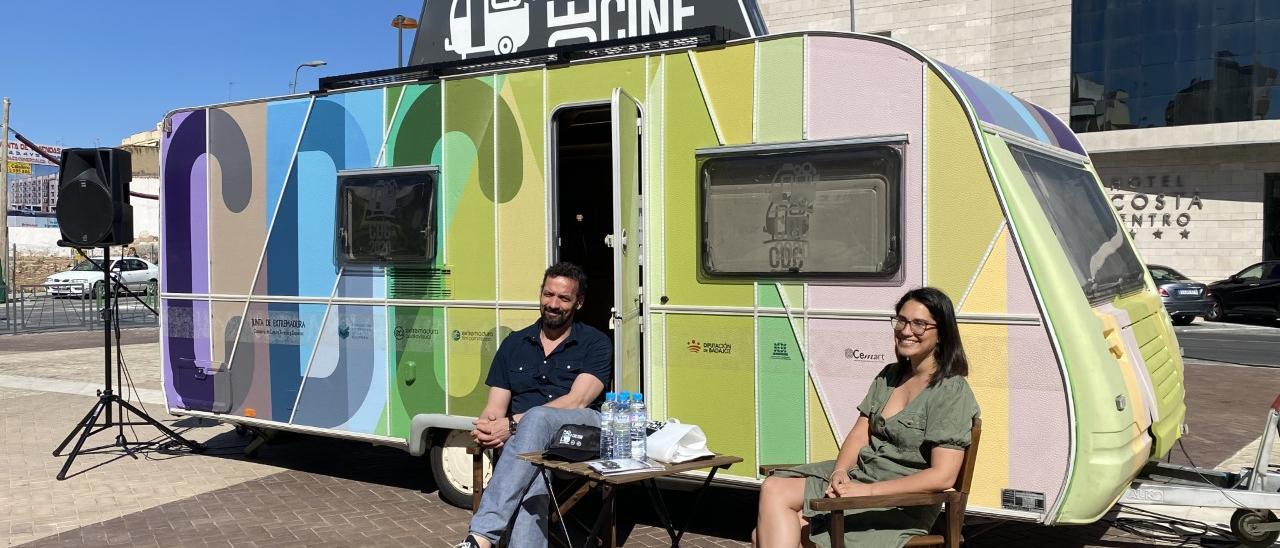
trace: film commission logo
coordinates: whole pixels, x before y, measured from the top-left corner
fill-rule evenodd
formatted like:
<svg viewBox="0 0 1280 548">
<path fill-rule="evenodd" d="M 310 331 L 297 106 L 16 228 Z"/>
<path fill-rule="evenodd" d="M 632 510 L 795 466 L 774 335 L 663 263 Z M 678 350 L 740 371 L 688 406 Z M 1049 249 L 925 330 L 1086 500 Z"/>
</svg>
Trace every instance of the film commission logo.
<svg viewBox="0 0 1280 548">
<path fill-rule="evenodd" d="M 452 331 L 450 336 L 453 341 L 482 341 L 486 342 L 492 340 L 494 335 L 491 332 L 475 330 L 455 330 Z"/>
<path fill-rule="evenodd" d="M 690 353 L 732 354 L 732 343 L 708 342 L 701 342 L 694 339 L 687 342 L 687 348 Z"/>
<path fill-rule="evenodd" d="M 397 326 L 394 331 L 395 339 L 399 341 L 408 338 L 422 339 L 423 338 L 435 338 L 441 331 L 435 328 L 406 328 L 403 326 Z"/>
</svg>

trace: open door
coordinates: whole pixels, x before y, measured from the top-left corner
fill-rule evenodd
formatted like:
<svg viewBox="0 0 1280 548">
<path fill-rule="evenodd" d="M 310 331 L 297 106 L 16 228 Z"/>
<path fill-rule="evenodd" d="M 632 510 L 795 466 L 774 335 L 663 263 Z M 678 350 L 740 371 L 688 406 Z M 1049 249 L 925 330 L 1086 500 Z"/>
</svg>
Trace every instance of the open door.
<svg viewBox="0 0 1280 548">
<path fill-rule="evenodd" d="M 614 88 L 611 101 L 613 184 L 613 232 L 608 240 L 612 249 L 614 268 L 614 302 L 612 324 L 614 331 L 615 377 L 615 389 L 643 393 L 641 369 L 642 365 L 642 330 L 641 218 L 640 142 L 641 124 L 640 105 L 620 88 Z"/>
</svg>

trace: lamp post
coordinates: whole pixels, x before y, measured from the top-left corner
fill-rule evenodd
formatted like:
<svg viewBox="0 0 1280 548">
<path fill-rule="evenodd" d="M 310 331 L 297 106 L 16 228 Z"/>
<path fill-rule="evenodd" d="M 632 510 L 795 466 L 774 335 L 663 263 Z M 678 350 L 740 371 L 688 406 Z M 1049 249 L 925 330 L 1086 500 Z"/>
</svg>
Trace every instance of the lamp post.
<svg viewBox="0 0 1280 548">
<path fill-rule="evenodd" d="M 398 15 L 393 18 L 391 25 L 397 29 L 397 51 L 398 67 L 403 67 L 403 29 L 414 29 L 418 28 L 419 24 L 417 20 L 413 18 L 406 17 L 402 15 Z"/>
<path fill-rule="evenodd" d="M 295 70 L 295 74 L 290 85 L 290 93 L 292 94 L 296 92 L 296 83 L 300 69 L 306 67 L 319 67 L 324 66 L 328 63 L 323 60 L 314 60 L 300 64 Z"/>
</svg>

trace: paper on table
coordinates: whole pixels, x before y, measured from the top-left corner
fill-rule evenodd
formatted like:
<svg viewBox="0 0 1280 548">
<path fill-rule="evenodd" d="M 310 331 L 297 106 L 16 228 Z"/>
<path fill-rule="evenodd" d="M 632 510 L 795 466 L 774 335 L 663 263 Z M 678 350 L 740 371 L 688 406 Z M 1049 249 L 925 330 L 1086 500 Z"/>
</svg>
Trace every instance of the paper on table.
<svg viewBox="0 0 1280 548">
<path fill-rule="evenodd" d="M 669 423 L 647 437 L 647 456 L 652 459 L 667 463 L 681 463 L 715 454 L 707 448 L 707 441 L 705 433 L 696 425 L 689 424 Z"/>
</svg>

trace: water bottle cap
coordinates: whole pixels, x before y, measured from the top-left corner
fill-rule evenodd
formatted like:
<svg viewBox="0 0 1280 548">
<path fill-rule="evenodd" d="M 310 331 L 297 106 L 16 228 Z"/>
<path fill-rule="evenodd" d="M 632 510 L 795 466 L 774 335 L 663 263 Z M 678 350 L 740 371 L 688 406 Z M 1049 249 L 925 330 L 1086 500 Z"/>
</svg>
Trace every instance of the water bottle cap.
<svg viewBox="0 0 1280 548">
<path fill-rule="evenodd" d="M 643 400 L 643 395 L 640 393 L 636 393 L 632 395 L 632 400 L 636 402 L 642 402 Z"/>
<path fill-rule="evenodd" d="M 612 401 L 616 400 L 617 396 L 614 392 L 606 392 L 605 397 L 606 401 Z"/>
<path fill-rule="evenodd" d="M 630 400 L 631 396 L 630 392 L 626 391 L 622 391 L 618 396 L 618 400 L 621 401 L 626 401 Z"/>
</svg>

